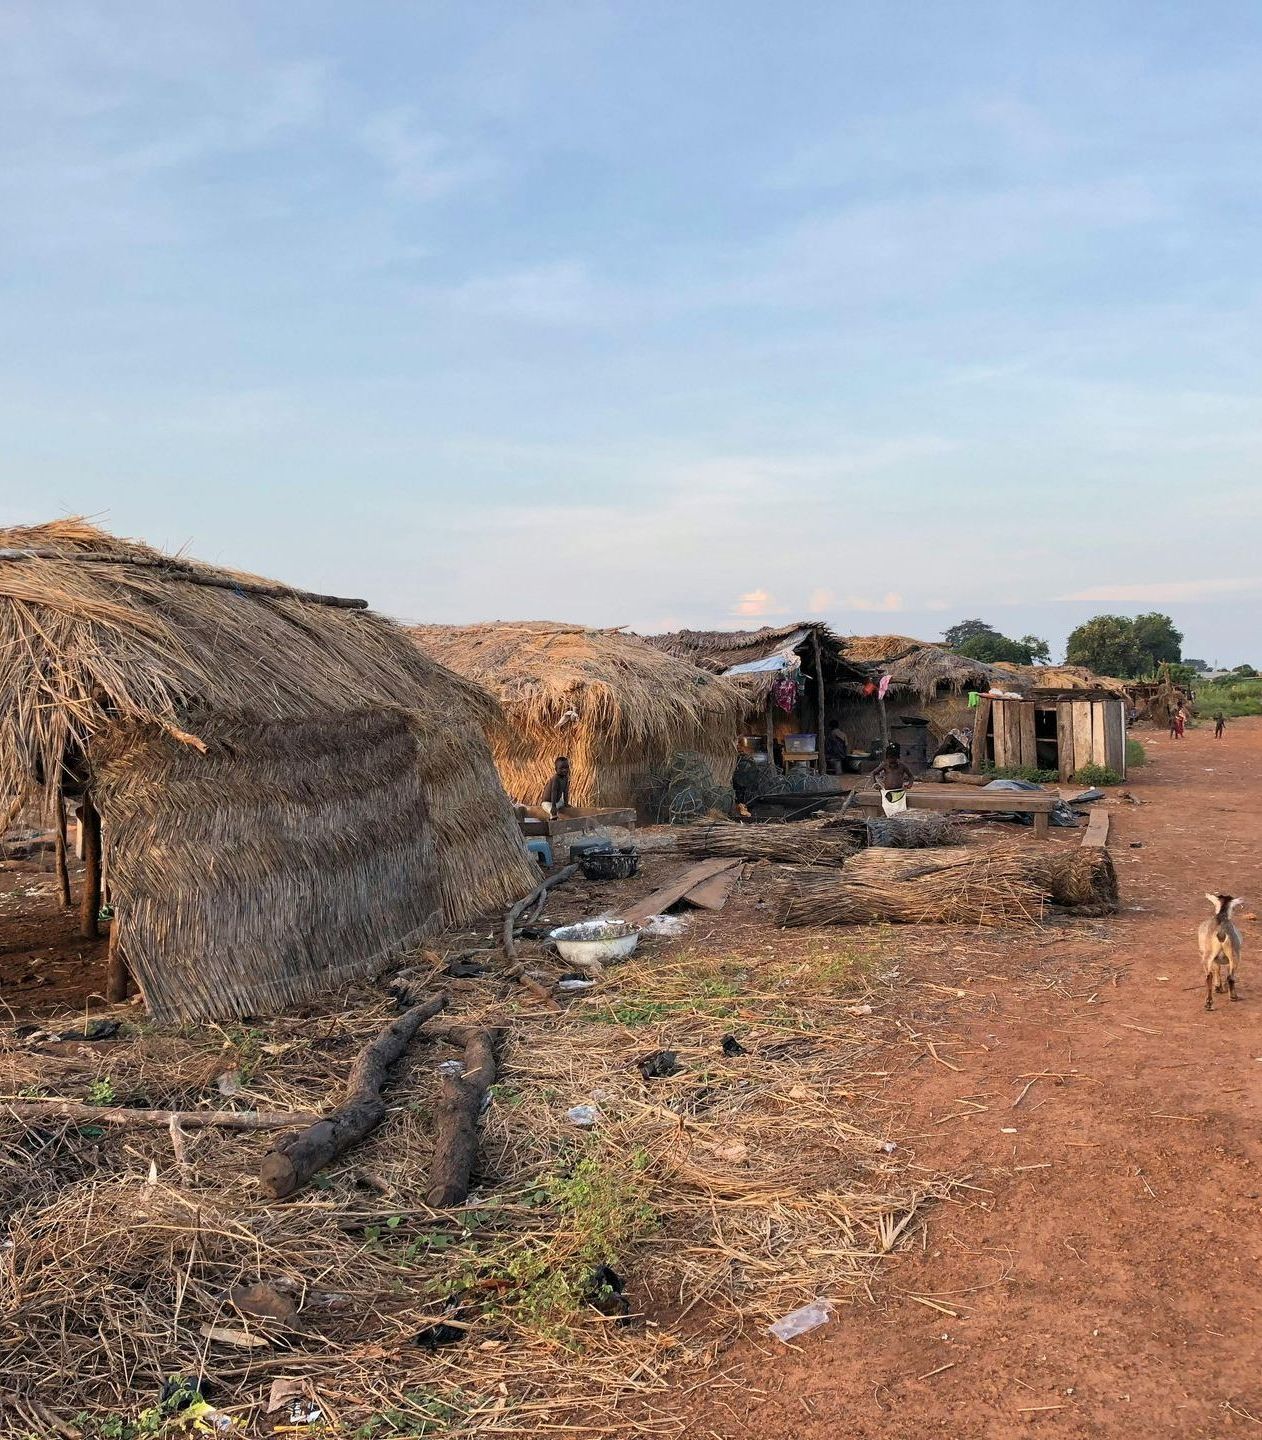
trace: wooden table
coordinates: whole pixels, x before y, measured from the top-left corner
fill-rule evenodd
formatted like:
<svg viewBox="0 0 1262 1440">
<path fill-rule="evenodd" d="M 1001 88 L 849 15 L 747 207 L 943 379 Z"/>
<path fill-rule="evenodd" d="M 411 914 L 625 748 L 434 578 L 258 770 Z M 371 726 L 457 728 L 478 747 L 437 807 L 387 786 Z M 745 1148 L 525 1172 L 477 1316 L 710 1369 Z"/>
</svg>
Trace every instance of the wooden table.
<svg viewBox="0 0 1262 1440">
<path fill-rule="evenodd" d="M 555 837 L 571 834 L 580 834 L 603 828 L 635 828 L 637 821 L 637 811 L 633 807 L 620 808 L 592 809 L 567 809 L 551 820 L 530 818 L 521 821 L 522 832 L 528 836 L 540 836 Z"/>
<path fill-rule="evenodd" d="M 1049 816 L 1060 797 L 1050 792 L 989 791 L 970 787 L 917 786 L 906 792 L 909 809 L 943 812 L 1000 813 L 1033 813 L 1035 836 L 1045 839 L 1049 833 Z M 881 811 L 881 793 L 875 789 L 856 789 L 853 806 L 862 810 Z"/>
</svg>

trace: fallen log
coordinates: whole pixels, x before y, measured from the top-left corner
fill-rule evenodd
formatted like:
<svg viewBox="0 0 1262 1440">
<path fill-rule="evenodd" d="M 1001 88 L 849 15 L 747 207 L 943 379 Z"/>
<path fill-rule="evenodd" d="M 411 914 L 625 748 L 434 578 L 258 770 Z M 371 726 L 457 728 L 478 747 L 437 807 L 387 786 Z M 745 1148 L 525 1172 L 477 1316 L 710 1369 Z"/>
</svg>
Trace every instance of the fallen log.
<svg viewBox="0 0 1262 1440">
<path fill-rule="evenodd" d="M 288 1128 L 311 1125 L 318 1117 L 306 1112 L 272 1112 L 216 1110 L 194 1111 L 149 1110 L 137 1108 L 101 1106 L 80 1102 L 50 1098 L 45 1100 L 0 1100 L 0 1114 L 6 1113 L 23 1120 L 56 1118 L 102 1124 L 171 1126 L 173 1122 L 182 1128 L 218 1127 L 243 1130 Z"/>
<path fill-rule="evenodd" d="M 450 1029 L 441 1037 L 464 1049 L 463 1061 L 446 1062 L 440 1072 L 441 1097 L 436 1113 L 436 1139 L 427 1203 L 436 1208 L 461 1205 L 467 1197 L 471 1172 L 476 1158 L 477 1124 L 486 1094 L 496 1078 L 494 1047 L 497 1032 L 480 1028 Z"/>
<path fill-rule="evenodd" d="M 518 957 L 515 943 L 514 930 L 517 920 L 532 903 L 541 902 L 551 889 L 576 874 L 579 868 L 576 863 L 564 867 L 555 874 L 547 878 L 520 900 L 506 913 L 503 925 L 503 948 L 509 959 L 515 961 Z"/>
<path fill-rule="evenodd" d="M 411 1008 L 381 1032 L 356 1058 L 348 1077 L 345 1101 L 332 1113 L 315 1121 L 298 1135 L 280 1140 L 264 1159 L 260 1172 L 261 1184 L 276 1198 L 283 1198 L 295 1192 L 328 1163 L 364 1139 L 385 1118 L 386 1106 L 380 1094 L 391 1066 L 401 1057 L 423 1023 L 445 1008 L 449 996 L 442 992 Z"/>
</svg>

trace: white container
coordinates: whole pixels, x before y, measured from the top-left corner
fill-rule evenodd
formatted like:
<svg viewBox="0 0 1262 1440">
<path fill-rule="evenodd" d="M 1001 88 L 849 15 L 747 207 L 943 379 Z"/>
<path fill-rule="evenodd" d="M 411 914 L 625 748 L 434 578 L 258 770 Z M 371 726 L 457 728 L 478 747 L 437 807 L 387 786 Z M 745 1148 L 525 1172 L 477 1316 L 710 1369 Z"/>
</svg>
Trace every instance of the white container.
<svg viewBox="0 0 1262 1440">
<path fill-rule="evenodd" d="M 554 942 L 561 957 L 569 963 L 579 966 L 610 963 L 624 959 L 636 949 L 640 932 L 623 920 L 593 920 L 560 928 L 550 932 L 549 938 Z"/>
</svg>

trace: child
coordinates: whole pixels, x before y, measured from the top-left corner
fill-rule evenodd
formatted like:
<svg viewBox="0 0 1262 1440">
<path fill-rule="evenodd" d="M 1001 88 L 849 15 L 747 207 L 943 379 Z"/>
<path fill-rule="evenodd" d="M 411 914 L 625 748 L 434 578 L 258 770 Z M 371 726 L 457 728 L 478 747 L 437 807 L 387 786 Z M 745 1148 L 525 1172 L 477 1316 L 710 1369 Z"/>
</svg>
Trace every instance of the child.
<svg viewBox="0 0 1262 1440">
<path fill-rule="evenodd" d="M 900 747 L 895 743 L 889 743 L 883 761 L 873 773 L 874 784 L 882 793 L 882 806 L 887 816 L 904 812 L 907 808 L 906 792 L 914 783 L 914 775 L 901 759 Z"/>
<path fill-rule="evenodd" d="M 1222 738 L 1225 731 L 1225 716 L 1221 711 L 1215 715 L 1215 722 L 1214 737 L 1216 740 Z"/>
<path fill-rule="evenodd" d="M 1174 734 L 1175 738 L 1180 739 L 1184 738 L 1185 729 L 1187 718 L 1187 713 L 1181 704 L 1176 711 L 1174 717 Z"/>
</svg>

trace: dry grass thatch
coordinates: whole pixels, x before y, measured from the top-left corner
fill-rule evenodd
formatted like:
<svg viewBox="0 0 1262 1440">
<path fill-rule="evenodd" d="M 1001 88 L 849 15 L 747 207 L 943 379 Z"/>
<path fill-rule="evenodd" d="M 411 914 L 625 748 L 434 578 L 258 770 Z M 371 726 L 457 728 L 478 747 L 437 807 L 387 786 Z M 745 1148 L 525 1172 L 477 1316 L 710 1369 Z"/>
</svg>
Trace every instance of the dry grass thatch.
<svg viewBox="0 0 1262 1440">
<path fill-rule="evenodd" d="M 701 857 L 721 856 L 805 865 L 839 866 L 860 848 L 857 841 L 837 829 L 825 829 L 809 822 L 780 825 L 759 825 L 719 824 L 690 827 L 680 831 L 677 843 L 680 853 Z"/>
<path fill-rule="evenodd" d="M 505 786 L 515 798 L 530 804 L 539 801 L 559 754 L 569 755 L 572 769 L 572 802 L 578 805 L 633 804 L 648 776 L 664 767 L 674 753 L 687 751 L 702 756 L 722 784 L 730 778 L 746 703 L 737 688 L 624 632 L 547 622 L 507 622 L 494 624 L 412 627 L 409 632 L 420 650 L 490 691 L 502 704 L 509 728 L 492 728 L 490 739 Z"/>
<path fill-rule="evenodd" d="M 891 690 L 908 692 L 927 703 L 942 691 L 957 693 L 966 690 L 985 690 L 994 686 L 1012 688 L 1012 676 L 1006 676 L 999 668 L 956 654 L 939 646 L 896 635 L 850 636 L 844 638 L 845 655 L 850 659 L 873 666 L 890 676 Z"/>
<path fill-rule="evenodd" d="M 41 798 L 50 809 L 59 791 L 89 788 L 104 822 L 107 869 L 120 946 L 152 1006 L 163 1016 L 225 1016 L 286 1004 L 374 966 L 425 930 L 514 898 L 531 884 L 531 870 L 481 732 L 495 717 L 494 701 L 417 652 L 392 624 L 357 603 L 313 595 L 111 537 L 81 519 L 0 532 L 0 794 Z"/>
<path fill-rule="evenodd" d="M 1097 674 L 1084 666 L 1030 666 L 999 663 L 995 667 L 1008 688 L 1035 695 L 1040 691 L 1080 691 L 1127 697 L 1130 691 L 1126 682 Z"/>
<path fill-rule="evenodd" d="M 724 675 L 742 690 L 751 709 L 763 706 L 780 673 L 773 669 L 731 675 L 732 668 L 794 655 L 808 674 L 815 675 L 815 643 L 818 639 L 826 686 L 840 682 L 852 684 L 862 682 L 862 672 L 843 657 L 840 639 L 825 623 L 804 620 L 793 624 L 749 630 L 715 631 L 685 630 L 646 637 L 646 642 L 666 653 L 689 661 L 715 674 Z"/>
<path fill-rule="evenodd" d="M 781 900 L 779 919 L 785 925 L 892 923 L 958 923 L 993 926 L 1040 919 L 1048 905 L 1095 913 L 1107 913 L 1116 907 L 1118 893 L 1116 873 L 1106 850 L 1093 847 L 1018 844 L 978 851 L 868 849 L 847 862 L 839 874 L 805 867 L 791 873 Z"/>
</svg>

